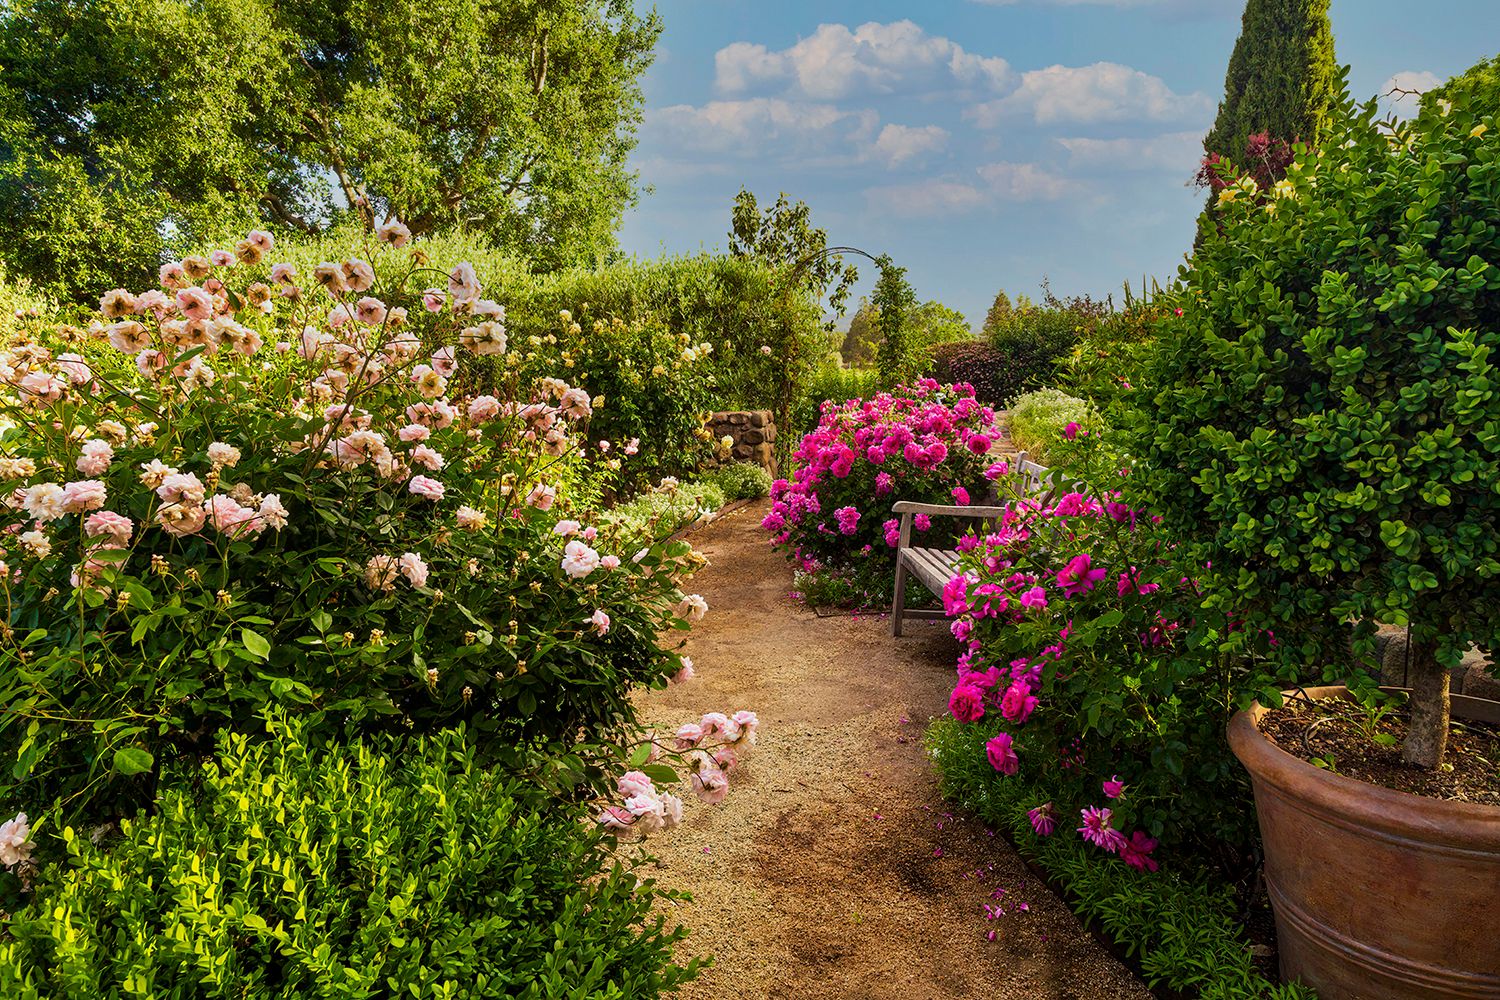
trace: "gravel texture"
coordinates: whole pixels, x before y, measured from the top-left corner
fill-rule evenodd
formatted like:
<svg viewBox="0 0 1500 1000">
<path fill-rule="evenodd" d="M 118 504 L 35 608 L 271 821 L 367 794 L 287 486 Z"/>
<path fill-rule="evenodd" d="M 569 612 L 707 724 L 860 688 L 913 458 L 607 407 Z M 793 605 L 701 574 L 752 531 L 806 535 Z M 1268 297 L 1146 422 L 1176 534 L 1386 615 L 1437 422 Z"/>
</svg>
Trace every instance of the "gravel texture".
<svg viewBox="0 0 1500 1000">
<path fill-rule="evenodd" d="M 907 638 L 892 640 L 882 617 L 817 617 L 790 600 L 791 568 L 768 545 L 758 523 L 766 506 L 757 502 L 688 536 L 712 562 L 692 583 L 713 608 L 687 642 L 699 676 L 688 684 L 641 696 L 647 721 L 669 729 L 709 711 L 754 710 L 762 721 L 758 748 L 731 776 L 731 796 L 717 808 L 690 801 L 684 825 L 647 845 L 659 861 L 648 869 L 663 885 L 692 892 L 694 899 L 669 914 L 694 930 L 680 956 L 713 955 L 715 964 L 681 994 L 689 998 L 852 998 L 922 1000 L 929 998 L 1150 998 L 1150 992 L 1088 934 L 1060 901 L 1038 882 L 1007 843 L 972 819 L 950 815 L 922 746 L 924 726 L 947 705 L 955 647 L 942 626 L 916 622 Z M 1002 907 L 1005 914 L 986 919 L 985 904 Z"/>
</svg>

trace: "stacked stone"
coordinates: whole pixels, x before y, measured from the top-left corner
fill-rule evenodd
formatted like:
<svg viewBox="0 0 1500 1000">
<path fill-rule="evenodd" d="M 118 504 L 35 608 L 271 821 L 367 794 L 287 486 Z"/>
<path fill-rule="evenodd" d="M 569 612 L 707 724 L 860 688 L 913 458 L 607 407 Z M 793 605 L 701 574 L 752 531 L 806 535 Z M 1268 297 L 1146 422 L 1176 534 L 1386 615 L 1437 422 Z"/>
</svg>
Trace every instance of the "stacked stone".
<svg viewBox="0 0 1500 1000">
<path fill-rule="evenodd" d="M 774 455 L 774 443 L 776 439 L 776 428 L 770 411 L 753 411 L 716 412 L 711 414 L 708 426 L 716 441 L 728 436 L 732 441 L 730 456 L 733 461 L 746 462 L 759 465 L 774 474 L 777 470 Z"/>
</svg>

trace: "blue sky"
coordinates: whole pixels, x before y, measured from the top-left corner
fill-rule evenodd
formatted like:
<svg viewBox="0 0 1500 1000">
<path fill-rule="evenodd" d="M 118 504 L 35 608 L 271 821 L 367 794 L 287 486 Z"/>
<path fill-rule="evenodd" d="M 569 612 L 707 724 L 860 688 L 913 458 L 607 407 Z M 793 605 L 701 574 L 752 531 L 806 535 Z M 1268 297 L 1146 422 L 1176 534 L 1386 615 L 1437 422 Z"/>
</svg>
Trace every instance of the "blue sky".
<svg viewBox="0 0 1500 1000">
<path fill-rule="evenodd" d="M 919 295 L 961 309 L 977 328 L 997 288 L 1036 296 L 1044 276 L 1059 294 L 1118 292 L 1123 281 L 1173 274 L 1189 244 L 1202 196 L 1188 186 L 1219 99 L 1244 0 L 682 0 L 656 0 L 665 25 L 656 63 L 645 78 L 646 118 L 633 163 L 648 191 L 625 219 L 620 239 L 625 251 L 646 256 L 724 247 L 732 199 L 742 184 L 768 202 L 781 190 L 807 202 L 833 242 L 889 254 L 906 267 Z M 1427 87 L 1500 50 L 1500 5 L 1494 0 L 1332 0 L 1338 60 L 1349 65 L 1355 95 L 1383 93 L 1392 79 Z M 874 283 L 865 267 L 859 293 Z"/>
</svg>

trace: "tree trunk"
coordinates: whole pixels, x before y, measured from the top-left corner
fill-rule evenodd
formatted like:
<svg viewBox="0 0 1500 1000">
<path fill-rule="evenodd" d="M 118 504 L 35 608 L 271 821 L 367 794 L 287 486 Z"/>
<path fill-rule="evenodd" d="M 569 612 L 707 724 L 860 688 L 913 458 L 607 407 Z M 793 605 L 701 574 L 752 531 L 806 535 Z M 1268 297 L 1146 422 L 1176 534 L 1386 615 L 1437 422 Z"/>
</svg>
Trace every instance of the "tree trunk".
<svg viewBox="0 0 1500 1000">
<path fill-rule="evenodd" d="M 1403 753 L 1403 760 L 1434 771 L 1441 764 L 1446 749 L 1450 718 L 1450 671 L 1437 661 L 1435 646 L 1428 644 L 1413 644 L 1410 648 L 1410 661 L 1408 669 L 1408 685 L 1411 689 L 1409 704 L 1410 720 L 1408 734 Z"/>
</svg>

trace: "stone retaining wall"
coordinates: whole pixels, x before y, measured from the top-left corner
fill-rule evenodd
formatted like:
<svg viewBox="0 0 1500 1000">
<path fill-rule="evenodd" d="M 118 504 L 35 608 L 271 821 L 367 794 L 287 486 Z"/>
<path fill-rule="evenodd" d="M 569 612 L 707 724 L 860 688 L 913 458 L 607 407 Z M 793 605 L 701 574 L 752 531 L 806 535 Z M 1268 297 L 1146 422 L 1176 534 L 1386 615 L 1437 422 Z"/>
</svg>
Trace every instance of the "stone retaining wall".
<svg viewBox="0 0 1500 1000">
<path fill-rule="evenodd" d="M 716 412 L 711 414 L 708 427 L 716 441 L 728 435 L 733 441 L 730 453 L 732 460 L 760 465 L 775 475 L 777 471 L 774 455 L 774 443 L 776 439 L 776 428 L 770 411 L 746 411 Z"/>
</svg>

